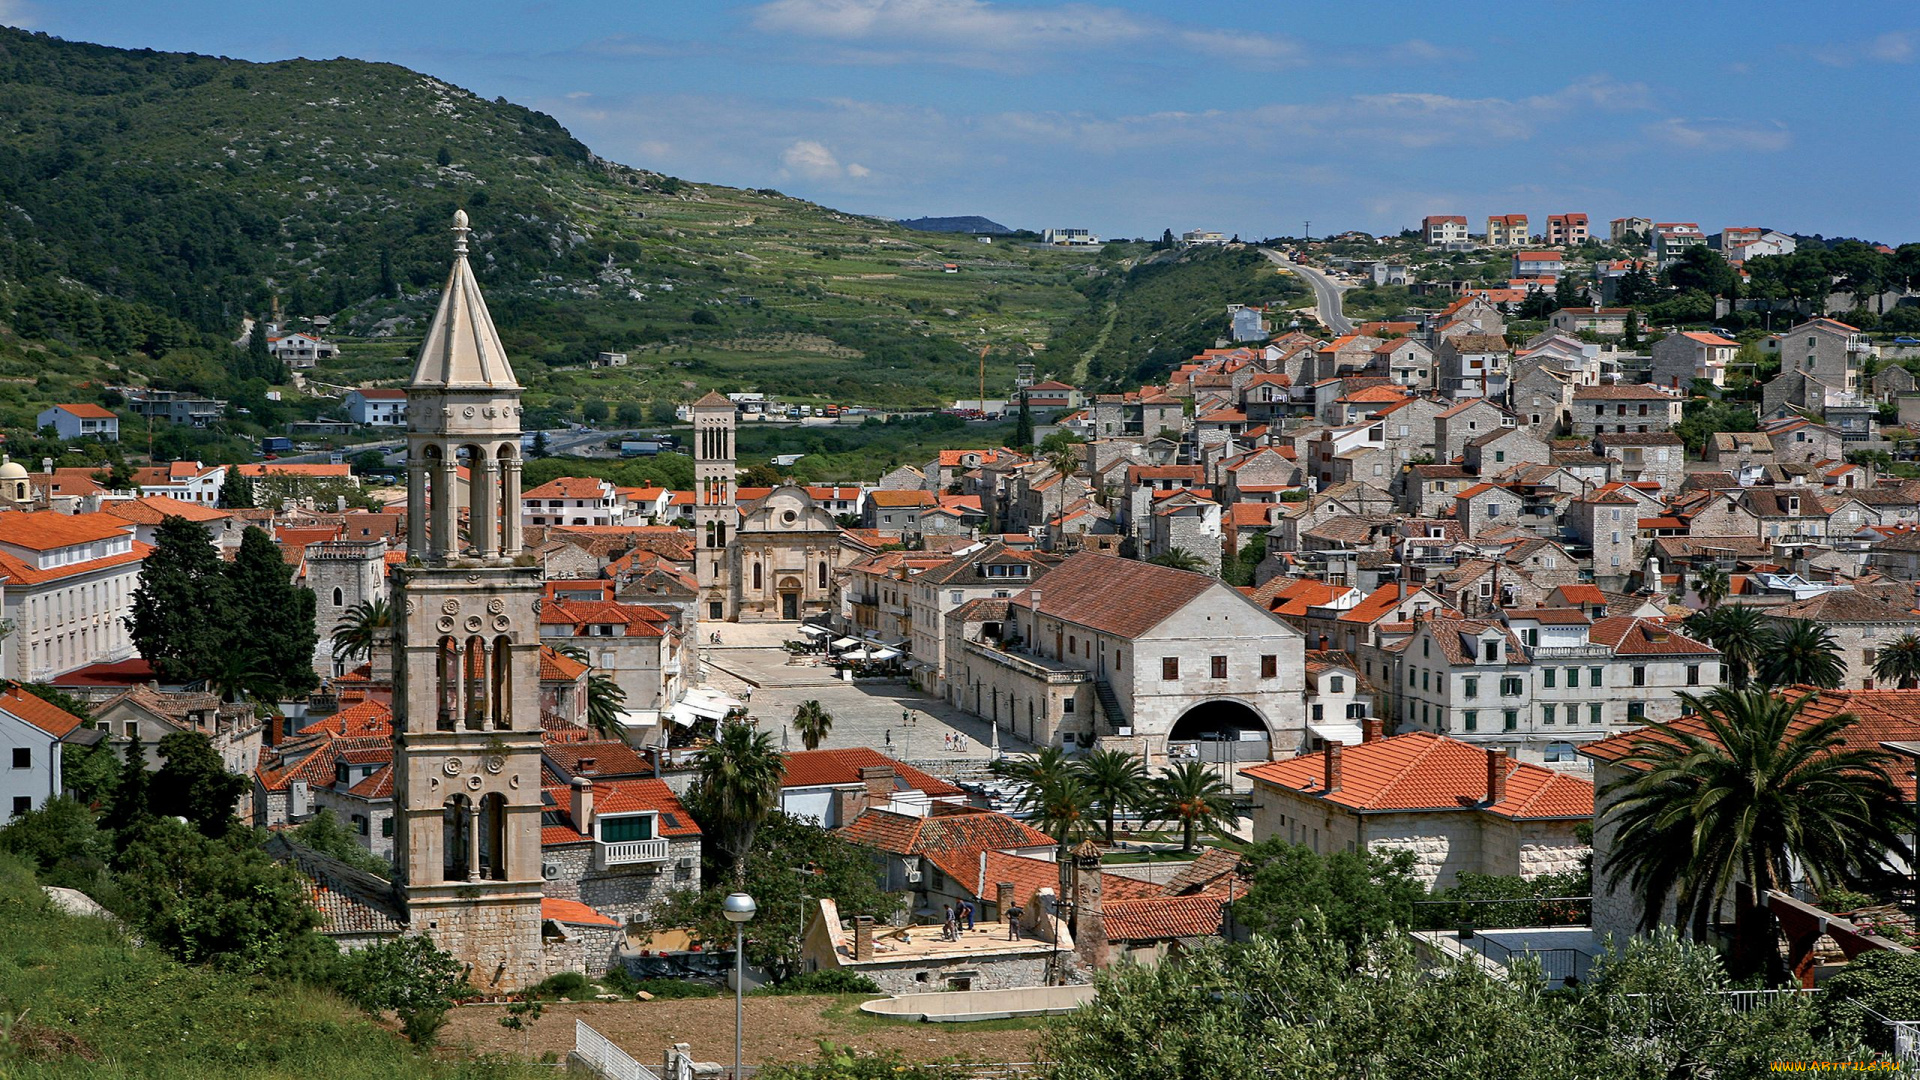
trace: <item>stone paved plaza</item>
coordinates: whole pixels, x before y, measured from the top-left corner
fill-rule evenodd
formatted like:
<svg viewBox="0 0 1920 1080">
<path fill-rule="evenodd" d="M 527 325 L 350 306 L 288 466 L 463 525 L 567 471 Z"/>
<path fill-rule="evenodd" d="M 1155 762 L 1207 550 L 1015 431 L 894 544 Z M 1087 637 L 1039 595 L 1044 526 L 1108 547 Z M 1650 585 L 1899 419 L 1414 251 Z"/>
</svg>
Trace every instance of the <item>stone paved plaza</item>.
<svg viewBox="0 0 1920 1080">
<path fill-rule="evenodd" d="M 702 637 L 700 652 L 708 686 L 745 699 L 750 688 L 749 711 L 791 750 L 803 749 L 797 735 L 790 733 L 790 722 L 799 704 L 810 699 L 819 700 L 835 721 L 824 748 L 863 746 L 874 748 L 906 761 L 933 762 L 944 760 L 986 762 L 990 757 L 990 725 L 916 689 L 903 680 L 841 681 L 832 667 L 812 662 L 820 658 L 811 655 L 794 665 L 781 643 L 801 637 L 795 622 L 702 624 L 703 635 L 718 631 L 721 641 L 716 646 Z M 1029 753 L 1031 745 L 1003 731 L 1000 748 L 1007 753 Z M 943 736 L 956 732 L 967 736 L 964 751 L 946 750 Z M 911 723 L 903 722 L 903 711 L 913 718 Z"/>
</svg>

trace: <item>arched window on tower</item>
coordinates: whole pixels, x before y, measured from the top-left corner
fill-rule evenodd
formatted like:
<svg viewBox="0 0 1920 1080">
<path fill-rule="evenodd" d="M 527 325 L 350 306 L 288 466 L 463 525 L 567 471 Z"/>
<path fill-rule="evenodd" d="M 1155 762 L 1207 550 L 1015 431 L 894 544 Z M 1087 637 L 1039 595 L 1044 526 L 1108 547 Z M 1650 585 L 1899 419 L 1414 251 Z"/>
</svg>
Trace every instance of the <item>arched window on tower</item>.
<svg viewBox="0 0 1920 1080">
<path fill-rule="evenodd" d="M 440 639 L 437 651 L 437 729 L 444 731 L 454 731 L 459 710 L 459 692 L 460 652 L 458 644 L 454 638 L 448 636 Z"/>
<path fill-rule="evenodd" d="M 472 805 L 464 794 L 457 794 L 445 802 L 443 816 L 443 881 L 466 881 L 470 875 L 470 855 L 472 820 Z"/>
<path fill-rule="evenodd" d="M 344 606 L 344 594 L 343 589 L 339 587 L 335 587 L 332 594 L 332 602 L 335 607 L 339 607 Z"/>
<path fill-rule="evenodd" d="M 479 877 L 488 880 L 503 881 L 507 879 L 506 801 L 504 795 L 496 792 L 483 796 L 480 802 L 479 827 Z"/>
<path fill-rule="evenodd" d="M 510 639 L 504 635 L 494 639 L 492 650 L 492 683 L 490 697 L 492 705 L 492 724 L 495 729 L 506 730 L 511 728 L 512 688 L 511 656 Z"/>
<path fill-rule="evenodd" d="M 826 561 L 822 560 L 818 565 L 818 588 L 823 591 L 828 588 L 828 570 Z"/>
<path fill-rule="evenodd" d="M 761 564 L 756 562 L 753 566 L 752 583 L 752 587 L 754 591 L 759 592 L 763 590 L 763 574 Z"/>
<path fill-rule="evenodd" d="M 483 730 L 488 716 L 487 678 L 488 674 L 487 651 L 485 640 L 476 636 L 469 638 L 465 644 L 462 667 L 464 675 L 465 727 L 469 730 Z"/>
</svg>

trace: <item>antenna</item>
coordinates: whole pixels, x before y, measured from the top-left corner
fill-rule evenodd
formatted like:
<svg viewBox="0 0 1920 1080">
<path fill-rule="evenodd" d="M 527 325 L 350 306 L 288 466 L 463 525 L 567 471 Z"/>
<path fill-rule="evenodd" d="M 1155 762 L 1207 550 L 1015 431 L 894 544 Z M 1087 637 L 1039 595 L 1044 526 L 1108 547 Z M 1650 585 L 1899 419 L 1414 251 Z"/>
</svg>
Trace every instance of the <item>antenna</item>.
<svg viewBox="0 0 1920 1080">
<path fill-rule="evenodd" d="M 1307 219 L 1304 223 L 1305 231 L 1305 238 L 1304 242 L 1311 243 L 1311 221 Z"/>
</svg>

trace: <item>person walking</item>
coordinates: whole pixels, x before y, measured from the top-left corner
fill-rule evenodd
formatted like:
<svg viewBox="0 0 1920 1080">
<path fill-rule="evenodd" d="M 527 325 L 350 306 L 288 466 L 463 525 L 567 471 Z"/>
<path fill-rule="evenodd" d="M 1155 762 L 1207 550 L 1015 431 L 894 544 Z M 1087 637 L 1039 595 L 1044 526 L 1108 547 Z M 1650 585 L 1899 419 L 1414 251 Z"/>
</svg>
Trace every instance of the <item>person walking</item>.
<svg viewBox="0 0 1920 1080">
<path fill-rule="evenodd" d="M 944 906 L 943 940 L 952 941 L 958 938 L 956 914 L 952 903 Z"/>
<path fill-rule="evenodd" d="M 892 745 L 891 734 L 891 728 L 885 730 L 885 746 L 890 750 Z"/>
</svg>

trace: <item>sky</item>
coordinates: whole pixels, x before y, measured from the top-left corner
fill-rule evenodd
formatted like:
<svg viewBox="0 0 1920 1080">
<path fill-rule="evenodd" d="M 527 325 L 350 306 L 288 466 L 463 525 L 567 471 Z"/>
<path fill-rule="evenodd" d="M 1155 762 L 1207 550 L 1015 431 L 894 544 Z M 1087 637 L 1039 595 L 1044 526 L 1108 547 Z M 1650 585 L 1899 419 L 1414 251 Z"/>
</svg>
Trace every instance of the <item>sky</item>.
<svg viewBox="0 0 1920 1080">
<path fill-rule="evenodd" d="M 1539 232 L 1548 213 L 1586 211 L 1597 224 L 1624 215 L 1901 242 L 1920 239 L 1920 5 L 1869 0 L 1845 4 L 1537 0 L 1533 3 L 1031 2 L 1016 0 L 332 0 L 295 4 L 185 0 L 0 0 L 0 21 L 76 40 L 264 60 L 345 57 L 393 62 L 552 114 L 600 156 L 696 181 L 776 189 L 850 211 L 889 217 L 979 214 L 1016 228 L 1084 227 L 1108 237 L 1202 228 L 1255 237 L 1412 228 L 1424 214 L 1464 213 L 1477 231 L 1489 213 L 1528 213 Z"/>
</svg>

